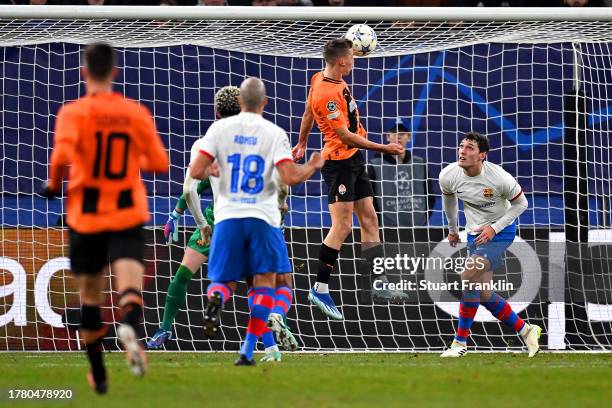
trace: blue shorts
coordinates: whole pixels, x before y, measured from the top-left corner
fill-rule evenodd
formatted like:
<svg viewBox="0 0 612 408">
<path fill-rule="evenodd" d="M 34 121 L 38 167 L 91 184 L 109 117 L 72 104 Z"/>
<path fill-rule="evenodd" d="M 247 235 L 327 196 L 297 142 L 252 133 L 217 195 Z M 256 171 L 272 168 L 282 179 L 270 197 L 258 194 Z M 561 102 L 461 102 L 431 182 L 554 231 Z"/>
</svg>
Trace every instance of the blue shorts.
<svg viewBox="0 0 612 408">
<path fill-rule="evenodd" d="M 503 266 L 503 256 L 508 247 L 511 245 L 515 238 L 516 234 L 516 224 L 514 223 L 500 231 L 490 242 L 483 245 L 476 246 L 474 243 L 478 235 L 467 234 L 467 243 L 468 257 L 478 255 L 488 259 L 491 264 L 490 270 L 493 270 Z"/>
<path fill-rule="evenodd" d="M 237 218 L 224 220 L 215 225 L 215 231 L 212 237 L 208 267 L 208 278 L 213 282 L 224 282 L 239 281 L 257 274 L 271 272 L 282 274 L 292 272 L 286 245 L 282 231 L 257 218 Z"/>
</svg>

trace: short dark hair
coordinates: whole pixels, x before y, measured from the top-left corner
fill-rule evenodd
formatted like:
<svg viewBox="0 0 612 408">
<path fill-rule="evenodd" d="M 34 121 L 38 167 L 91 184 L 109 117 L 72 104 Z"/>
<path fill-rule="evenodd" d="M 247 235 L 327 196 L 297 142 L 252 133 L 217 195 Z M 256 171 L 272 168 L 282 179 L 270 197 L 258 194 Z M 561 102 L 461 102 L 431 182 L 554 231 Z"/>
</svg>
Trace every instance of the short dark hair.
<svg viewBox="0 0 612 408">
<path fill-rule="evenodd" d="M 396 124 L 395 124 L 386 131 L 389 133 L 406 133 L 410 131 L 405 127 L 403 123 L 398 123 Z"/>
<path fill-rule="evenodd" d="M 464 135 L 463 139 L 464 139 L 476 142 L 478 146 L 479 150 L 479 152 L 484 153 L 482 152 L 486 153 L 489 151 L 490 147 L 489 142 L 487 137 L 477 132 L 469 132 Z"/>
<path fill-rule="evenodd" d="M 84 54 L 85 60 L 85 66 L 90 75 L 93 79 L 102 80 L 108 78 L 116 64 L 116 55 L 113 47 L 105 43 L 92 43 L 86 47 Z"/>
<path fill-rule="evenodd" d="M 344 38 L 336 38 L 338 39 L 329 40 L 325 45 L 323 53 L 324 58 L 327 63 L 334 64 L 339 58 L 344 56 L 348 54 L 349 50 L 352 49 L 352 41 L 348 39 Z"/>
</svg>

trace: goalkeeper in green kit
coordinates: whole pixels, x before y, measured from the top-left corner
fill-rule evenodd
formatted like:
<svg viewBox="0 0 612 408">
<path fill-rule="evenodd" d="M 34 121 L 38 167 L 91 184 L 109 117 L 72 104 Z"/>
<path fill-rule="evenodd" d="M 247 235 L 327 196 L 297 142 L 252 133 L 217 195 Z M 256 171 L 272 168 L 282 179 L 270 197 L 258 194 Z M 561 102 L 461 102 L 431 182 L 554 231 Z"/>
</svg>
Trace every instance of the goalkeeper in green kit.
<svg viewBox="0 0 612 408">
<path fill-rule="evenodd" d="M 210 245 L 210 239 L 214 226 L 214 202 L 210 203 L 202 213 L 199 204 L 199 196 L 212 187 L 209 179 L 205 179 L 197 183 L 197 189 L 187 196 L 183 194 L 180 198 L 164 227 L 164 234 L 167 243 L 178 240 L 178 220 L 183 214 L 186 208 L 190 209 L 197 223 L 198 227 L 189 239 L 181 264 L 169 286 L 164 309 L 162 322 L 159 328 L 147 343 L 148 349 L 160 349 L 172 336 L 172 325 L 179 309 L 184 306 L 189 282 L 197 270 L 208 260 Z M 275 296 L 275 306 L 270 316 L 268 325 L 272 331 L 263 336 L 264 345 L 266 349 L 265 361 L 280 361 L 280 354 L 272 333 L 276 334 L 276 339 L 286 350 L 296 350 L 298 345 L 293 335 L 285 323 L 286 314 L 292 302 L 292 288 L 291 273 L 277 276 L 277 284 Z M 215 96 L 215 105 L 217 118 L 224 118 L 240 113 L 240 107 L 238 103 L 239 88 L 231 86 L 227 86 L 220 89 Z M 282 215 L 286 214 L 287 208 L 285 201 L 288 192 L 286 187 L 279 196 Z M 215 335 L 219 322 L 214 322 L 210 325 L 205 323 L 205 333 L 210 337 Z M 252 297 L 249 288 L 249 306 Z M 212 172 L 217 171 L 214 166 Z"/>
</svg>

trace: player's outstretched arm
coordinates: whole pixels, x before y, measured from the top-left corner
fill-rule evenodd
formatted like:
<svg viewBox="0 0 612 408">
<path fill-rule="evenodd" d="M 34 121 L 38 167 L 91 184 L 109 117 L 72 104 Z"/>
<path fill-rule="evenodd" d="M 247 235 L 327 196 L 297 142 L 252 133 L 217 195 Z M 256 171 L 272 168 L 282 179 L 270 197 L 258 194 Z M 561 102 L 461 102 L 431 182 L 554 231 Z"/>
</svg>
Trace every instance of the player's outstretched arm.
<svg viewBox="0 0 612 408">
<path fill-rule="evenodd" d="M 167 244 L 178 241 L 178 232 L 179 228 L 178 221 L 188 207 L 186 199 L 184 194 L 181 194 L 174 210 L 170 214 L 168 219 L 164 227 L 164 236 Z M 207 179 L 198 182 L 196 192 L 199 197 L 205 190 L 210 189 L 210 181 Z"/>
<path fill-rule="evenodd" d="M 200 182 L 192 177 L 190 173 L 191 169 L 189 167 L 186 172 L 183 188 L 183 196 L 190 211 L 195 221 L 198 228 L 200 229 L 204 243 L 207 244 L 210 237 L 211 229 L 204 216 L 201 209 L 199 193 L 198 192 L 198 186 Z"/>
<path fill-rule="evenodd" d="M 528 201 L 521 189 L 521 191 L 518 196 L 510 200 L 509 199 L 511 206 L 500 219 L 490 226 L 495 230 L 495 233 L 498 233 L 509 225 L 521 215 L 528 207 Z"/>
<path fill-rule="evenodd" d="M 308 162 L 302 166 L 288 160 L 280 162 L 277 167 L 282 183 L 292 186 L 298 184 L 306 180 L 312 176 L 316 170 L 320 169 L 324 165 L 325 161 L 319 152 L 315 152 L 311 156 Z"/>
<path fill-rule="evenodd" d="M 451 246 L 456 246 L 459 241 L 458 228 L 458 199 L 456 194 L 452 193 L 448 194 L 443 192 L 442 196 L 443 210 L 447 219 L 449 228 L 449 232 L 448 239 Z"/>
<path fill-rule="evenodd" d="M 341 127 L 334 130 L 342 142 L 347 145 L 352 147 L 356 147 L 369 150 L 381 152 L 387 154 L 396 155 L 400 154 L 404 151 L 404 147 L 400 144 L 396 143 L 384 144 L 375 143 L 350 131 L 345 127 Z"/>
<path fill-rule="evenodd" d="M 439 183 L 442 194 L 442 204 L 443 210 L 448 222 L 449 231 L 448 238 L 449 244 L 454 248 L 460 241 L 458 233 L 458 199 L 453 184 L 449 178 L 446 168 L 440 172 L 439 179 Z"/>
<path fill-rule="evenodd" d="M 511 205 L 495 223 L 484 226 L 476 231 L 480 233 L 475 242 L 478 246 L 484 244 L 492 239 L 497 234 L 516 220 L 525 210 L 528 206 L 528 202 L 521 187 L 511 175 L 504 171 L 498 176 L 499 188 L 501 192 L 501 197 L 509 201 Z"/>
<path fill-rule="evenodd" d="M 207 178 L 198 182 L 197 181 L 196 193 L 199 197 L 205 191 L 211 188 L 210 180 Z M 184 194 L 181 194 L 175 208 L 175 210 L 181 214 L 183 214 L 188 207 Z"/>
<path fill-rule="evenodd" d="M 292 155 L 295 161 L 300 161 L 304 157 L 308 141 L 309 136 L 314 124 L 314 116 L 311 109 L 310 102 L 307 102 L 304 114 L 303 115 L 300 127 L 299 137 L 298 144 L 292 148 Z"/>
<path fill-rule="evenodd" d="M 188 170 L 192 178 L 198 180 L 202 180 L 207 177 L 207 172 L 208 168 L 213 164 L 214 158 L 208 154 L 201 151 L 190 164 Z"/>
<path fill-rule="evenodd" d="M 479 232 L 479 234 L 475 241 L 474 241 L 476 245 L 484 245 L 495 237 L 496 233 L 497 234 L 517 219 L 528 206 L 528 202 L 522 191 L 512 200 L 510 200 L 511 206 L 498 221 L 493 224 L 480 227 L 473 230 L 475 232 Z"/>
</svg>

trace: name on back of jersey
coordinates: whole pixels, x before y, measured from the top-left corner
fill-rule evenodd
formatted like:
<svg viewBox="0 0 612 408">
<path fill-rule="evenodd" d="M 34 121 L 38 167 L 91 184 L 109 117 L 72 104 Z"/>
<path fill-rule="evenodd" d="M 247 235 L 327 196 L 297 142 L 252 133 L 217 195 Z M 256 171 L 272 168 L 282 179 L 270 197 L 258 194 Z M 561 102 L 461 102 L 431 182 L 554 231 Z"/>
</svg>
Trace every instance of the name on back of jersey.
<svg viewBox="0 0 612 408">
<path fill-rule="evenodd" d="M 256 145 L 257 143 L 257 137 L 255 136 L 235 135 L 234 138 L 234 142 L 235 144 L 248 145 Z"/>
<path fill-rule="evenodd" d="M 115 115 L 95 116 L 93 118 L 94 122 L 95 120 L 95 125 L 99 127 L 110 127 L 108 126 L 125 127 L 130 126 L 130 118 L 126 115 L 119 114 Z"/>
</svg>

